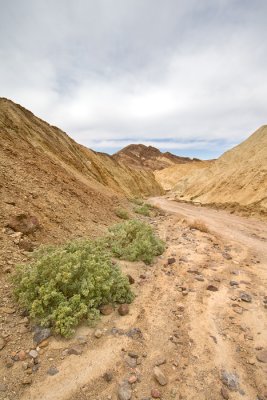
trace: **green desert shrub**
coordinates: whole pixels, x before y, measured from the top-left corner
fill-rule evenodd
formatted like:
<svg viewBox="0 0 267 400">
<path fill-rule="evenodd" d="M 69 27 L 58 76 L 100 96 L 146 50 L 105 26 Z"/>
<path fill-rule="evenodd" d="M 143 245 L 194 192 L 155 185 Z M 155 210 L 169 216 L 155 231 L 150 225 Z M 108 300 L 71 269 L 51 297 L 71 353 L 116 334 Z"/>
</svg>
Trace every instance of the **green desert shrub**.
<svg viewBox="0 0 267 400">
<path fill-rule="evenodd" d="M 135 207 L 134 211 L 136 212 L 134 213 L 140 214 L 144 216 L 150 216 L 150 212 L 151 208 L 150 205 L 145 203 L 145 204 L 142 205 L 138 207 Z"/>
<path fill-rule="evenodd" d="M 164 243 L 154 233 L 152 229 L 149 225 L 137 220 L 131 220 L 116 225 L 110 228 L 107 238 L 107 244 L 115 257 L 131 261 L 143 261 L 148 264 L 152 262 L 155 256 L 162 254 L 164 250 Z"/>
<path fill-rule="evenodd" d="M 129 219 L 129 215 L 127 211 L 127 210 L 120 208 L 116 209 L 115 212 L 116 216 L 117 216 L 122 219 L 126 219 L 125 220 Z"/>
<path fill-rule="evenodd" d="M 84 241 L 72 241 L 63 246 L 43 248 L 33 254 L 33 258 L 30 263 L 18 266 L 14 279 L 15 293 L 20 305 L 28 310 L 31 318 L 42 326 L 50 326 L 55 332 L 68 337 L 74 332 L 74 328 L 84 319 L 91 323 L 99 317 L 99 305 L 116 302 L 121 303 L 130 303 L 134 296 L 130 290 L 128 278 L 123 276 L 118 266 L 112 265 L 110 254 L 100 241 Z"/>
</svg>

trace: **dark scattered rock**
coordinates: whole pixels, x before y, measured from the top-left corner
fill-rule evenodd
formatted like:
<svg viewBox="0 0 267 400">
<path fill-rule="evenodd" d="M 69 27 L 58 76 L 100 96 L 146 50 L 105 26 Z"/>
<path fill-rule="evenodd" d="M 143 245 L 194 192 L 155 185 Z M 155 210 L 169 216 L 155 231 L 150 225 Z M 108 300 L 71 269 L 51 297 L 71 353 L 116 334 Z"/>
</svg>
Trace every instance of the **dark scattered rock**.
<svg viewBox="0 0 267 400">
<path fill-rule="evenodd" d="M 169 257 L 171 258 L 168 258 L 167 263 L 169 265 L 171 265 L 175 263 L 176 261 L 177 260 L 173 257 Z"/>
<path fill-rule="evenodd" d="M 110 315 L 113 311 L 114 310 L 112 305 L 111 304 L 108 304 L 100 306 L 99 311 L 100 309 L 101 314 L 106 315 Z"/>
<path fill-rule="evenodd" d="M 21 232 L 26 235 L 34 232 L 41 228 L 38 219 L 34 216 L 29 215 L 29 214 L 22 213 L 15 216 L 13 216 L 6 226 L 10 228 L 16 232 Z"/>
<path fill-rule="evenodd" d="M 26 238 L 22 238 L 24 239 L 20 240 L 18 244 L 19 248 L 25 251 L 29 252 L 33 252 L 34 248 L 34 244 L 28 239 Z"/>
<path fill-rule="evenodd" d="M 218 287 L 217 287 L 213 285 L 208 285 L 206 289 L 210 291 L 216 292 L 217 290 L 218 292 Z"/>
<path fill-rule="evenodd" d="M 252 302 L 252 298 L 251 295 L 247 294 L 249 293 L 243 292 L 240 294 L 240 299 L 245 302 L 250 302 L 248 303 Z"/>
<path fill-rule="evenodd" d="M 232 256 L 228 253 L 224 252 L 223 254 L 222 252 L 222 256 L 227 260 L 231 260 L 232 258 Z"/>
<path fill-rule="evenodd" d="M 19 357 L 17 353 L 16 352 L 12 352 L 11 355 L 11 359 L 16 362 L 19 361 Z"/>
<path fill-rule="evenodd" d="M 225 386 L 227 386 L 228 389 L 232 391 L 238 391 L 239 389 L 239 376 L 235 373 L 228 372 L 224 370 L 223 370 L 221 374 L 221 380 Z"/>
<path fill-rule="evenodd" d="M 68 349 L 68 354 L 71 355 L 81 355 L 83 350 L 82 350 L 81 346 L 77 345 L 78 346 L 74 346 Z"/>
<path fill-rule="evenodd" d="M 261 350 L 257 355 L 256 357 L 258 361 L 262 362 L 263 363 L 267 363 L 267 350 Z"/>
<path fill-rule="evenodd" d="M 6 392 L 8 388 L 6 384 L 4 384 L 0 383 L 0 392 Z"/>
<path fill-rule="evenodd" d="M 158 389 L 154 388 L 151 390 L 151 394 L 152 398 L 160 399 L 161 397 L 161 393 Z"/>
<path fill-rule="evenodd" d="M 211 335 L 210 336 L 216 345 L 218 343 L 217 338 L 215 336 Z"/>
<path fill-rule="evenodd" d="M 111 334 L 114 335 L 118 335 L 122 336 L 123 335 L 127 335 L 123 329 L 118 329 L 120 328 L 113 327 L 110 331 Z"/>
<path fill-rule="evenodd" d="M 0 337 L 0 350 L 1 350 L 5 347 L 6 343 L 4 339 Z"/>
<path fill-rule="evenodd" d="M 130 330 L 125 333 L 125 335 L 132 338 L 133 339 L 138 339 L 143 338 L 143 335 L 140 329 L 138 328 L 131 328 Z"/>
<path fill-rule="evenodd" d="M 37 372 L 40 367 L 40 364 L 35 364 L 34 366 L 33 364 L 32 371 L 33 373 Z"/>
<path fill-rule="evenodd" d="M 129 274 L 127 274 L 128 279 L 130 284 L 131 285 L 135 283 L 135 279 Z"/>
<path fill-rule="evenodd" d="M 166 377 L 159 367 L 155 366 L 157 367 L 154 367 L 153 371 L 154 377 L 161 386 L 165 386 L 168 382 L 167 378 Z"/>
<path fill-rule="evenodd" d="M 227 389 L 223 386 L 221 389 L 221 394 L 223 398 L 223 399 L 228 400 L 229 400 L 229 394 Z"/>
<path fill-rule="evenodd" d="M 155 366 L 159 366 L 165 364 L 166 362 L 166 358 L 164 356 L 160 356 L 158 357 L 157 357 L 154 363 Z"/>
<path fill-rule="evenodd" d="M 35 333 L 33 337 L 33 340 L 36 345 L 38 345 L 43 341 L 50 337 L 51 335 L 51 330 L 48 328 L 44 328 L 38 327 L 35 329 Z"/>
<path fill-rule="evenodd" d="M 202 275 L 201 274 L 197 269 L 189 268 L 187 271 L 187 273 L 198 275 Z"/>
<path fill-rule="evenodd" d="M 125 359 L 125 361 L 130 368 L 135 368 L 137 365 L 137 360 L 138 359 L 134 358 L 127 356 Z"/>
<path fill-rule="evenodd" d="M 231 274 L 235 275 L 239 275 L 240 273 L 240 271 L 238 270 L 235 270 L 231 271 Z"/>
<path fill-rule="evenodd" d="M 32 378 L 30 377 L 25 377 L 22 382 L 22 384 L 26 386 L 26 385 L 30 385 L 32 382 Z"/>
<path fill-rule="evenodd" d="M 198 281 L 202 281 L 203 282 L 205 280 L 203 276 L 199 275 L 194 277 L 196 278 L 195 279 Z"/>
<path fill-rule="evenodd" d="M 59 374 L 59 370 L 55 367 L 54 366 L 50 367 L 47 371 L 47 374 L 51 376 L 53 376 L 57 374 L 58 372 Z"/>
<path fill-rule="evenodd" d="M 132 396 L 132 391 L 131 386 L 128 382 L 124 382 L 120 384 L 118 391 L 118 399 L 121 400 L 130 400 Z"/>
<path fill-rule="evenodd" d="M 24 317 L 28 317 L 29 315 L 29 311 L 25 308 L 21 310 L 20 315 L 20 316 Z M 35 330 L 36 332 L 36 329 Z"/>
<path fill-rule="evenodd" d="M 237 286 L 240 284 L 236 281 L 231 280 L 230 282 L 230 286 Z"/>
<path fill-rule="evenodd" d="M 77 342 L 81 345 L 86 345 L 88 342 L 87 338 L 85 337 L 87 336 L 78 336 L 77 338 Z"/>
<path fill-rule="evenodd" d="M 13 367 L 14 363 L 14 361 L 10 358 L 12 357 L 8 357 L 5 362 L 5 364 L 6 368 L 10 368 Z"/>
<path fill-rule="evenodd" d="M 128 352 L 128 355 L 129 357 L 137 359 L 139 357 L 138 354 L 137 354 L 133 352 Z"/>
<path fill-rule="evenodd" d="M 122 316 L 124 316 L 128 314 L 129 312 L 129 308 L 128 304 L 124 304 L 120 305 L 118 309 L 118 313 Z"/>
<path fill-rule="evenodd" d="M 108 371 L 104 373 L 103 378 L 107 383 L 108 381 L 108 383 L 112 381 L 113 377 L 113 375 L 111 371 Z"/>
</svg>

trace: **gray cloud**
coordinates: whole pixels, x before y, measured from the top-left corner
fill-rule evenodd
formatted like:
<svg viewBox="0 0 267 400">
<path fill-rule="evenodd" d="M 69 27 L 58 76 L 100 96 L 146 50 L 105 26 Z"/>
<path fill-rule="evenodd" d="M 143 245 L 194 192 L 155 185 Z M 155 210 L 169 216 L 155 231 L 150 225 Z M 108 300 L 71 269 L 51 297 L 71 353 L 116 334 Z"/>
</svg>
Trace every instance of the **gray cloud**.
<svg viewBox="0 0 267 400">
<path fill-rule="evenodd" d="M 20 103 L 47 121 L 62 128 L 80 143 L 111 152 L 121 145 L 137 142 L 157 144 L 164 150 L 168 149 L 184 154 L 211 156 L 216 155 L 247 137 L 255 129 L 266 122 L 267 66 L 266 21 L 267 1 L 227 0 L 180 1 L 176 0 L 62 0 L 15 0 L 8 2 L 0 0 L 1 9 L 0 22 L 0 81 L 1 95 Z M 157 142 L 160 138 L 166 141 Z"/>
</svg>

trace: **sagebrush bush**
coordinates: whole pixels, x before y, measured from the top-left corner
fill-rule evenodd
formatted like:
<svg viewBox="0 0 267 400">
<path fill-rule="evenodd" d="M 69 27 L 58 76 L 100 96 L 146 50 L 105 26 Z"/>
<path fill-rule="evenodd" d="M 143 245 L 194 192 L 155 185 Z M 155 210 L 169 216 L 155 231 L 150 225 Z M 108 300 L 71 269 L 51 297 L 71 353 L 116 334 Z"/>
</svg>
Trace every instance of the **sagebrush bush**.
<svg viewBox="0 0 267 400">
<path fill-rule="evenodd" d="M 131 261 L 137 261 L 139 260 L 149 264 L 153 261 L 154 257 L 163 253 L 165 247 L 163 241 L 158 238 L 154 233 L 152 229 L 149 225 L 137 220 L 131 220 L 116 225 L 110 228 L 107 238 L 107 243 L 114 256 L 123 259 Z"/>
<path fill-rule="evenodd" d="M 125 220 L 129 219 L 129 215 L 127 211 L 127 210 L 120 208 L 116 209 L 115 212 L 116 216 L 117 216 L 122 219 L 126 219 Z"/>
<path fill-rule="evenodd" d="M 135 207 L 134 212 L 138 214 L 140 214 L 144 216 L 150 216 L 150 214 L 151 206 L 148 204 L 144 204 L 138 207 Z"/>
<path fill-rule="evenodd" d="M 131 302 L 134 296 L 130 289 L 128 278 L 123 276 L 118 266 L 112 265 L 110 254 L 100 241 L 93 242 L 84 240 L 71 242 L 63 246 L 43 248 L 33 254 L 32 263 L 18 266 L 14 279 L 15 293 L 19 303 L 29 311 L 30 317 L 42 326 L 50 326 L 57 333 L 69 337 L 81 320 L 94 321 L 99 317 L 99 305 L 116 302 L 123 303 Z"/>
</svg>

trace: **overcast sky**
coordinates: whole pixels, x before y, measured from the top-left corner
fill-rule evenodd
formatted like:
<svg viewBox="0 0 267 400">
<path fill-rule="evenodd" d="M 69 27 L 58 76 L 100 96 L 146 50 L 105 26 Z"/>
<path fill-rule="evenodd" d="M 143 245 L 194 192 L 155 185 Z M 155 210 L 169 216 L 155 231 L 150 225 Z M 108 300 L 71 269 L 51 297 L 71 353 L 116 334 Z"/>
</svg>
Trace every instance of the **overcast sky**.
<svg viewBox="0 0 267 400">
<path fill-rule="evenodd" d="M 216 157 L 226 150 L 245 139 L 260 126 L 267 123 L 267 0 L 7 0 L 0 0 L 0 96 L 7 97 L 29 109 L 46 121 L 64 130 L 78 142 L 94 149 L 112 153 L 130 143 L 152 144 L 164 151 L 168 150 L 177 154 L 210 158 Z"/>
</svg>

